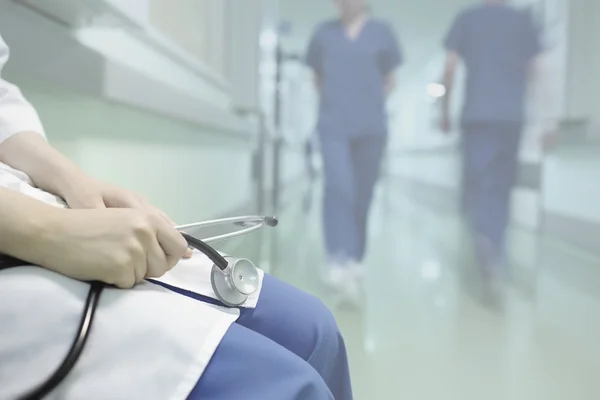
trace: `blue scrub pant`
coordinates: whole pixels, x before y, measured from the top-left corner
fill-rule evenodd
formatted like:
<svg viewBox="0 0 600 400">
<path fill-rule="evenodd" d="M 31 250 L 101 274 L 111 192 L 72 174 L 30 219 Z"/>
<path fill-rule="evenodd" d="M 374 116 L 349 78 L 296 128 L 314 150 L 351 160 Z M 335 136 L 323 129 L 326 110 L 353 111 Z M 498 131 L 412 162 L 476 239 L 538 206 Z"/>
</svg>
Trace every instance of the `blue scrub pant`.
<svg viewBox="0 0 600 400">
<path fill-rule="evenodd" d="M 351 400 L 352 396 L 348 362 L 345 345 L 333 316 L 319 300 L 269 275 L 265 275 L 259 301 L 255 309 L 242 309 L 240 319 L 231 326 L 218 347 L 204 373 L 190 395 L 188 400 L 231 400 L 235 399 L 254 400 Z M 175 288 L 169 288 L 201 301 L 217 304 L 214 300 Z"/>
<path fill-rule="evenodd" d="M 480 260 L 489 266 L 501 264 L 505 261 L 505 238 L 510 219 L 510 207 L 512 190 L 515 184 L 518 170 L 518 157 L 523 128 L 521 123 L 490 123 L 463 125 L 462 145 L 463 157 L 463 206 L 468 224 L 475 237 L 476 246 L 484 240 L 488 249 L 485 254 L 478 254 L 486 259 Z"/>
<path fill-rule="evenodd" d="M 325 184 L 324 197 L 324 229 L 327 251 L 330 258 L 337 261 L 363 261 L 367 244 L 367 229 L 368 215 L 372 201 L 374 188 L 379 177 L 381 164 L 388 138 L 384 135 L 368 135 L 356 137 L 330 137 L 326 135 L 321 135 L 321 151 L 323 160 Z"/>
</svg>

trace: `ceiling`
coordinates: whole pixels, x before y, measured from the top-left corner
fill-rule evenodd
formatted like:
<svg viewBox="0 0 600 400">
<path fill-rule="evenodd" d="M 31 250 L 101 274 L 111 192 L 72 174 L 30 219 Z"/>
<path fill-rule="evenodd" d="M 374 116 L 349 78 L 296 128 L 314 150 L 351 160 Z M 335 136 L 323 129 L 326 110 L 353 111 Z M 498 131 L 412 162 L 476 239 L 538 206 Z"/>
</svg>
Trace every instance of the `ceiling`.
<svg viewBox="0 0 600 400">
<path fill-rule="evenodd" d="M 407 64 L 404 70 L 417 70 L 425 65 L 441 51 L 441 45 L 444 36 L 455 15 L 465 6 L 478 2 L 480 0 L 371 0 L 370 3 L 375 16 L 388 20 L 393 26 L 399 37 L 407 59 Z M 291 26 L 291 33 L 283 39 L 285 47 L 291 51 L 304 52 L 313 29 L 320 22 L 335 15 L 335 11 L 332 0 L 279 0 L 279 13 L 281 21 L 289 22 Z"/>
</svg>

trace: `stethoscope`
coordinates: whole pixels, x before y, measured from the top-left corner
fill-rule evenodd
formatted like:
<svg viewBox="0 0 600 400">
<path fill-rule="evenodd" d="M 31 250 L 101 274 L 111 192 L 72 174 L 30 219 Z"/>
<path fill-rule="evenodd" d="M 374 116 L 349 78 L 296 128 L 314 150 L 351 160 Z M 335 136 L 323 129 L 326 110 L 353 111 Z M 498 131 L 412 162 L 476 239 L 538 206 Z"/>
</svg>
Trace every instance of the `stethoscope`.
<svg viewBox="0 0 600 400">
<path fill-rule="evenodd" d="M 277 227 L 278 219 L 272 217 L 246 216 L 221 219 L 185 225 L 177 226 L 176 229 L 180 231 L 190 246 L 202 252 L 214 263 L 211 272 L 211 285 L 216 296 L 225 306 L 236 307 L 242 304 L 254 293 L 258 290 L 260 277 L 259 270 L 250 260 L 223 256 L 207 244 L 223 241 L 248 234 L 264 227 Z M 184 232 L 185 230 L 212 227 L 231 223 L 245 228 L 234 232 L 200 240 Z"/>
<path fill-rule="evenodd" d="M 244 216 L 207 221 L 185 225 L 175 227 L 186 240 L 189 246 L 203 253 L 214 263 L 211 272 L 211 285 L 216 296 L 226 307 L 236 307 L 241 305 L 260 287 L 260 276 L 258 268 L 251 261 L 222 255 L 208 244 L 243 236 L 264 227 L 276 227 L 279 221 L 274 217 L 252 216 Z M 69 351 L 59 367 L 45 382 L 27 394 L 20 396 L 17 400 L 41 400 L 55 389 L 71 372 L 82 353 L 90 333 L 96 310 L 98 306 L 101 294 L 106 285 L 99 282 L 91 282 L 88 294 L 77 334 Z M 232 223 L 243 228 L 233 232 L 200 240 L 185 232 L 186 230 L 218 226 Z M 6 256 L 0 256 L 0 270 L 28 264 Z"/>
</svg>

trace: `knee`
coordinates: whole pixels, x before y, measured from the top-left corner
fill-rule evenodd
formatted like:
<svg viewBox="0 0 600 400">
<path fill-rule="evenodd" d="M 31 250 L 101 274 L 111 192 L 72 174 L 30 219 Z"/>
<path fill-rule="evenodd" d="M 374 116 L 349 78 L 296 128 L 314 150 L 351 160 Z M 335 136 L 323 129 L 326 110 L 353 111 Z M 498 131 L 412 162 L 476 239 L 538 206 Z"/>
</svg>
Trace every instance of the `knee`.
<svg viewBox="0 0 600 400">
<path fill-rule="evenodd" d="M 308 296 L 306 303 L 306 315 L 310 316 L 309 321 L 305 321 L 306 337 L 312 340 L 311 346 L 313 350 L 312 358 L 317 357 L 325 353 L 329 353 L 335 349 L 336 353 L 339 348 L 344 346 L 342 337 L 336 321 L 330 310 L 325 306 L 321 300 L 313 296 Z M 309 356 L 309 362 L 312 360 Z"/>
<path fill-rule="evenodd" d="M 339 329 L 336 320 L 329 308 L 319 299 L 313 296 L 309 296 L 310 302 L 306 305 L 313 318 L 314 329 L 319 333 L 326 336 L 337 336 L 339 333 Z"/>
<path fill-rule="evenodd" d="M 303 400 L 330 400 L 334 398 L 330 390 L 320 374 L 311 366 L 303 361 L 301 369 L 297 374 L 300 380 L 300 386 L 297 395 L 293 398 Z"/>
<path fill-rule="evenodd" d="M 319 365 L 319 360 L 324 362 L 335 355 L 344 348 L 343 340 L 334 317 L 327 307 L 317 298 L 269 275 L 265 275 L 261 297 L 257 309 L 246 313 L 240 318 L 240 322 L 272 339 L 305 360 L 314 360 L 313 366 Z"/>
</svg>

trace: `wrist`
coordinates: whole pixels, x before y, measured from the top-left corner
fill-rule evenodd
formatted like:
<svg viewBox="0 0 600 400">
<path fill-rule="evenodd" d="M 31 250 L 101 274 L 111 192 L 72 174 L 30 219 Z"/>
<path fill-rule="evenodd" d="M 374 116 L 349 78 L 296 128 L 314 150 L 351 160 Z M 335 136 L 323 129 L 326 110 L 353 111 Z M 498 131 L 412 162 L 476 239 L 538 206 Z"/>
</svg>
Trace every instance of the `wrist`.
<svg viewBox="0 0 600 400">
<path fill-rule="evenodd" d="M 27 174 L 38 188 L 64 198 L 76 189 L 77 183 L 85 179 L 85 174 L 72 162 L 47 143 L 40 135 L 29 132 L 23 132 L 12 137 L 3 142 L 0 153 L 3 162 L 12 167 Z"/>
<path fill-rule="evenodd" d="M 71 210 L 49 206 L 49 209 L 45 211 L 43 215 L 32 218 L 30 223 L 26 224 L 24 235 L 24 243 L 27 243 L 26 253 L 19 258 L 55 272 L 61 272 L 62 264 L 61 260 L 68 248 L 64 240 L 70 217 L 69 214 Z"/>
<path fill-rule="evenodd" d="M 8 190 L 0 190 L 0 197 L 1 213 L 3 222 L 0 228 L 0 252 L 35 264 L 42 265 L 46 258 L 44 249 L 49 247 L 48 242 L 52 235 L 56 225 L 62 218 L 62 214 L 65 210 L 45 204 L 37 200 L 32 199 L 22 194 Z"/>
<path fill-rule="evenodd" d="M 56 166 L 54 170 L 55 171 L 52 176 L 51 187 L 42 188 L 49 191 L 65 200 L 76 196 L 82 190 L 89 185 L 92 180 L 92 178 L 87 175 L 82 171 L 80 169 L 69 163 L 65 163 L 65 165 Z"/>
</svg>

